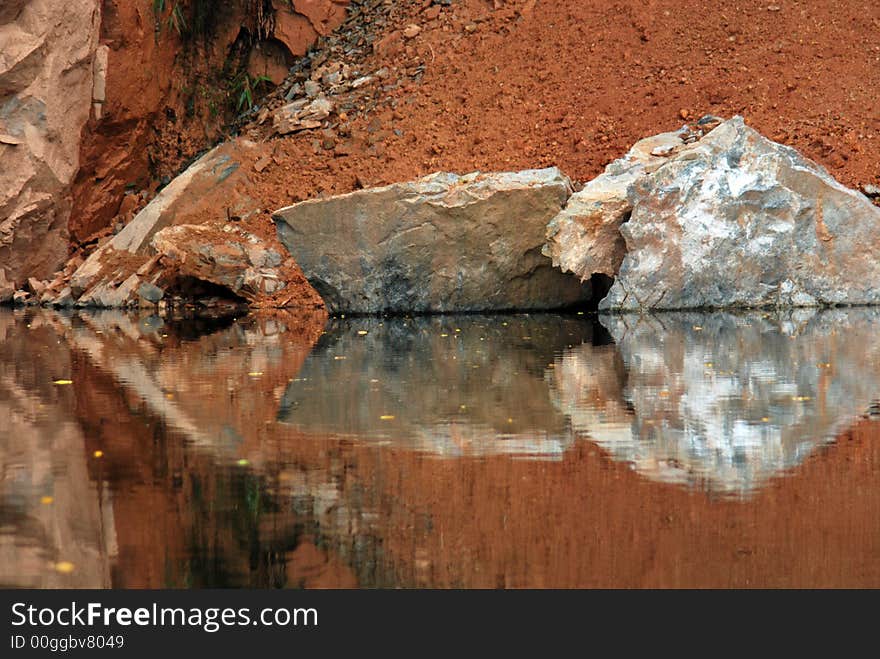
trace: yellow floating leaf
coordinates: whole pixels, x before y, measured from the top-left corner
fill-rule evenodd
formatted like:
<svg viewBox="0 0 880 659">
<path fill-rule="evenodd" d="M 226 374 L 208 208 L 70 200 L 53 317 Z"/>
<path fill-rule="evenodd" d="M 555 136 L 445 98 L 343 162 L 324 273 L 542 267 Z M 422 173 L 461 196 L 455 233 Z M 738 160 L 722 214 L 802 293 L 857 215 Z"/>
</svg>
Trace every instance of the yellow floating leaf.
<svg viewBox="0 0 880 659">
<path fill-rule="evenodd" d="M 347 358 L 344 356 L 334 356 L 334 360 L 344 360 Z"/>
<path fill-rule="evenodd" d="M 701 326 L 695 325 L 691 328 L 695 331 L 702 331 L 703 329 L 703 327 Z"/>
<path fill-rule="evenodd" d="M 95 450 L 97 451 L 94 451 L 93 455 L 95 458 L 99 458 L 103 457 L 104 453 L 100 450 Z"/>
<path fill-rule="evenodd" d="M 54 499 L 52 496 L 42 496 L 40 500 L 41 504 L 48 505 L 53 503 Z"/>
<path fill-rule="evenodd" d="M 447 333 L 443 333 L 439 335 L 443 338 L 445 338 L 449 336 Z"/>
<path fill-rule="evenodd" d="M 239 466 L 247 466 L 250 464 L 248 460 L 244 458 L 237 460 L 236 464 Z"/>
<path fill-rule="evenodd" d="M 54 567 L 56 571 L 62 574 L 69 574 L 74 571 L 75 567 L 71 562 L 67 561 L 61 561 L 56 563 Z"/>
<path fill-rule="evenodd" d="M 667 397 L 670 395 L 668 390 L 662 390 L 657 394 L 661 397 Z"/>
<path fill-rule="evenodd" d="M 166 393 L 165 396 L 168 399 L 172 399 L 174 398 L 174 394 L 172 393 Z"/>
<path fill-rule="evenodd" d="M 53 381 L 53 384 L 58 385 L 66 385 L 73 384 L 73 381 L 68 379 L 61 379 Z"/>
<path fill-rule="evenodd" d="M 507 421 L 508 423 L 512 423 L 513 421 L 513 419 L 512 418 L 508 418 Z"/>
<path fill-rule="evenodd" d="M 584 314 L 584 312 L 582 311 L 578 311 L 577 314 L 579 316 L 583 316 Z"/>
<path fill-rule="evenodd" d="M 368 331 L 366 330 L 359 330 L 357 333 L 358 335 L 363 336 L 368 334 Z"/>
<path fill-rule="evenodd" d="M 253 377 L 258 377 L 263 375 L 263 372 L 258 371 L 254 371 L 252 372 L 248 372 L 248 376 Z"/>
<path fill-rule="evenodd" d="M 461 329 L 457 328 L 455 330 L 456 333 L 460 333 L 461 331 Z"/>
<path fill-rule="evenodd" d="M 379 419 L 385 421 L 390 420 L 394 420 L 396 416 L 392 415 L 381 415 Z"/>
<path fill-rule="evenodd" d="M 766 422 L 765 423 L 770 421 L 770 418 L 768 417 L 762 417 L 761 420 L 762 422 Z"/>
</svg>

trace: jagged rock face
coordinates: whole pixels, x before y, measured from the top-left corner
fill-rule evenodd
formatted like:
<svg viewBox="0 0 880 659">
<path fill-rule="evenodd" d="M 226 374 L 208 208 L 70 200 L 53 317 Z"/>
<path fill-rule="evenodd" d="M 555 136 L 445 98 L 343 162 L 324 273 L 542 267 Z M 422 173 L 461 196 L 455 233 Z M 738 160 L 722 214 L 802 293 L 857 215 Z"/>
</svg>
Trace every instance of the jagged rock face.
<svg viewBox="0 0 880 659">
<path fill-rule="evenodd" d="M 93 88 L 93 56 L 97 47 L 100 13 L 98 0 L 4 0 L 0 9 L 0 174 L 0 262 L 8 279 L 21 287 L 30 275 L 43 279 L 59 268 L 67 254 L 67 230 L 69 204 L 65 196 L 78 168 L 81 131 L 89 116 Z"/>
<path fill-rule="evenodd" d="M 280 252 L 267 245 L 255 235 L 230 225 L 219 231 L 214 227 L 194 225 L 181 225 L 166 228 L 158 232 L 151 241 L 152 249 L 162 257 L 163 265 L 167 268 L 174 267 L 174 276 L 185 276 L 221 286 L 238 296 L 251 301 L 258 301 L 262 296 L 283 290 L 287 283 L 286 278 L 279 269 L 284 260 Z"/>
<path fill-rule="evenodd" d="M 864 195 L 841 185 L 822 168 L 788 147 L 767 140 L 736 117 L 720 125 L 696 143 L 682 147 L 652 174 L 639 177 L 627 190 L 632 214 L 620 227 L 627 249 L 616 282 L 599 308 L 619 310 L 868 304 L 880 303 L 880 259 L 877 248 L 880 212 Z"/>
<path fill-rule="evenodd" d="M 654 153 L 669 153 L 685 145 L 676 131 L 639 140 L 624 157 L 609 164 L 604 173 L 586 184 L 581 190 L 574 193 L 563 210 L 547 226 L 547 241 L 543 249 L 544 254 L 552 259 L 553 265 L 577 275 L 583 282 L 595 274 L 604 274 L 613 278 L 618 271 L 626 252 L 626 245 L 619 229 L 633 208 L 626 192 L 632 183 L 655 171 L 669 159 L 665 156 L 659 156 Z"/>
<path fill-rule="evenodd" d="M 590 287 L 553 268 L 550 259 L 541 254 L 547 222 L 564 206 L 571 193 L 570 181 L 556 168 L 509 173 L 458 175 L 440 172 L 415 181 L 359 191 L 330 198 L 305 201 L 274 212 L 279 237 L 333 312 L 364 313 L 395 312 L 439 312 L 485 310 L 559 308 L 589 299 Z"/>
<path fill-rule="evenodd" d="M 294 56 L 303 56 L 319 36 L 327 35 L 344 21 L 349 0 L 296 0 L 292 2 L 273 0 L 272 5 L 275 10 L 273 37 L 285 45 Z"/>
<path fill-rule="evenodd" d="M 223 296 L 235 302 L 246 301 L 257 306 L 321 307 L 320 297 L 307 285 L 301 272 L 270 233 L 267 238 L 244 229 L 239 221 L 261 211 L 257 203 L 246 194 L 249 183 L 246 173 L 252 166 L 256 151 L 252 142 L 240 139 L 222 144 L 201 157 L 167 186 L 116 235 L 97 250 L 71 274 L 67 288 L 63 277 L 51 283 L 40 301 L 48 304 L 105 307 L 149 306 L 179 294 L 182 298 Z M 205 283 L 224 290 L 203 291 Z"/>
</svg>

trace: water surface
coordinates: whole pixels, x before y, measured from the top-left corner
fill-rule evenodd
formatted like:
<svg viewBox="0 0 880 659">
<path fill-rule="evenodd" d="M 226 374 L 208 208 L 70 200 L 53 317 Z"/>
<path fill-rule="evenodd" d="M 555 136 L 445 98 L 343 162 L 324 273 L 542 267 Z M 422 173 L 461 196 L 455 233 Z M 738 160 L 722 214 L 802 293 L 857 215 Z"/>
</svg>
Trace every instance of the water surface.
<svg viewBox="0 0 880 659">
<path fill-rule="evenodd" d="M 518 315 L 329 319 L 320 314 L 214 319 L 174 319 L 103 312 L 68 315 L 39 310 L 0 311 L 0 584 L 17 586 L 166 587 L 876 586 L 880 584 L 880 488 L 875 400 L 880 396 L 880 312 L 871 308 L 812 312 L 632 316 Z"/>
</svg>

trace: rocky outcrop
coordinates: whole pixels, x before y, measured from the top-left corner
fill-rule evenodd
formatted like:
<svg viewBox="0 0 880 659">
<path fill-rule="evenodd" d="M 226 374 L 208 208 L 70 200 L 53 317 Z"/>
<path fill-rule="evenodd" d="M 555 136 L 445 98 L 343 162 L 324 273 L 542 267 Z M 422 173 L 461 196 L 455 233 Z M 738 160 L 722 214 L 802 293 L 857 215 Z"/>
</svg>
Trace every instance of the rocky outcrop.
<svg viewBox="0 0 880 659">
<path fill-rule="evenodd" d="M 116 235 L 94 252 L 67 278 L 62 277 L 49 284 L 40 301 L 48 304 L 105 307 L 150 306 L 176 297 L 188 301 L 198 298 L 226 298 L 232 302 L 247 302 L 260 306 L 321 306 L 321 300 L 307 284 L 301 272 L 276 241 L 269 226 L 264 237 L 239 225 L 240 221 L 262 212 L 254 200 L 247 196 L 248 180 L 246 172 L 252 169 L 255 156 L 254 145 L 246 140 L 236 140 L 217 147 L 203 156 L 167 186 Z"/>
<path fill-rule="evenodd" d="M 93 56 L 97 47 L 100 12 L 98 0 L 73 0 L 66 2 L 51 0 L 15 0 L 3 2 L 0 11 L 0 168 L 0 266 L 9 280 L 21 288 L 28 277 L 46 278 L 62 265 L 67 255 L 67 227 L 70 210 L 66 195 L 79 167 L 80 133 L 89 116 L 93 89 Z"/>
<path fill-rule="evenodd" d="M 824 169 L 792 149 L 766 139 L 737 117 L 713 127 L 719 121 L 707 116 L 702 124 L 638 143 L 626 157 L 610 165 L 605 173 L 576 195 L 568 207 L 549 224 L 547 252 L 559 266 L 584 278 L 598 272 L 617 277 L 600 309 L 623 310 L 872 304 L 880 303 L 880 262 L 876 237 L 880 228 L 880 210 L 861 194 L 839 184 Z"/>
<path fill-rule="evenodd" d="M 415 181 L 303 202 L 275 211 L 278 235 L 332 311 L 364 313 L 393 312 L 447 312 L 451 311 L 558 308 L 588 300 L 591 287 L 553 268 L 550 259 L 540 254 L 547 222 L 563 207 L 571 193 L 570 181 L 556 168 L 511 173 L 458 175 L 440 172 Z"/>
</svg>

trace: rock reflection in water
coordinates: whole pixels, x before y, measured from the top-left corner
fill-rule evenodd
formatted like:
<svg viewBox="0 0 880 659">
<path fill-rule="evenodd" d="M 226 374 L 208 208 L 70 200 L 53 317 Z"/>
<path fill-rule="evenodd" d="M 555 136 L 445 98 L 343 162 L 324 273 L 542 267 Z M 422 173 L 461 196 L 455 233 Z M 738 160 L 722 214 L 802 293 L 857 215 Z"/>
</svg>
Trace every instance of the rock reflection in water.
<svg viewBox="0 0 880 659">
<path fill-rule="evenodd" d="M 653 316 L 622 315 L 601 317 L 614 339 L 615 347 L 598 349 L 586 345 L 564 351 L 547 375 L 555 406 L 569 418 L 574 432 L 597 443 L 617 460 L 630 462 L 639 473 L 660 481 L 697 486 L 724 494 L 745 494 L 801 463 L 817 446 L 831 441 L 864 414 L 880 393 L 880 310 L 867 309 L 731 314 L 666 313 Z"/>
<path fill-rule="evenodd" d="M 530 315 L 331 320 L 320 314 L 198 321 L 109 313 L 62 314 L 27 308 L 0 312 L 0 584 L 15 586 L 163 587 L 608 586 L 879 585 L 878 423 L 857 419 L 877 394 L 877 311 L 857 310 L 789 314 L 602 316 L 610 333 L 588 316 Z M 833 451 L 815 450 L 837 436 Z M 746 496 L 707 497 L 705 491 Z"/>
<path fill-rule="evenodd" d="M 339 319 L 333 320 L 296 377 L 288 386 L 279 409 L 279 421 L 304 432 L 388 442 L 407 448 L 443 456 L 506 454 L 549 459 L 558 458 L 574 441 L 564 417 L 551 403 L 544 375 L 562 349 L 593 342 L 593 323 L 580 319 L 551 315 L 480 316 L 480 315 L 380 319 L 376 318 Z"/>
</svg>

